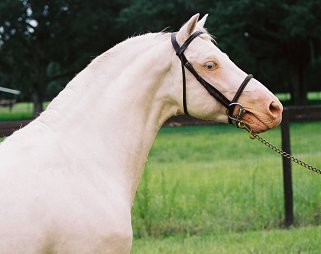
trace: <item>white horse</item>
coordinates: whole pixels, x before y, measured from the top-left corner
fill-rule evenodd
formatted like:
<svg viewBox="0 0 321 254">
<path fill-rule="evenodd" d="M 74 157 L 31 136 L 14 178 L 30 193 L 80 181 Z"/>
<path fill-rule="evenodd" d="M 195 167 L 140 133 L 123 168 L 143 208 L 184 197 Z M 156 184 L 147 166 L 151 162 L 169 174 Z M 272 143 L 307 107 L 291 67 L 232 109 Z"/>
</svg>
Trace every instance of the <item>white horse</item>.
<svg viewBox="0 0 321 254">
<path fill-rule="evenodd" d="M 92 253 L 130 253 L 132 239 L 131 208 L 146 158 L 158 131 L 166 119 L 172 116 L 183 113 L 181 64 L 173 49 L 170 33 L 152 33 L 128 39 L 99 56 L 74 78 L 38 118 L 6 139 L 0 146 L 0 253 L 10 254 L 63 253 L 83 254 Z M 212 84 L 228 98 L 232 98 L 247 75 L 211 42 L 211 36 L 204 30 L 205 17 L 198 22 L 199 15 L 194 15 L 176 34 L 177 44 L 182 45 L 195 30 L 204 32 L 192 41 L 184 53 L 199 75 Z M 239 101 L 247 112 L 241 118 L 255 132 L 261 132 L 274 127 L 281 122 L 282 106 L 276 97 L 255 79 L 251 79 L 241 95 Z M 189 114 L 195 117 L 226 123 L 228 119 L 225 108 L 206 91 L 189 71 L 186 71 L 186 102 Z"/>
</svg>

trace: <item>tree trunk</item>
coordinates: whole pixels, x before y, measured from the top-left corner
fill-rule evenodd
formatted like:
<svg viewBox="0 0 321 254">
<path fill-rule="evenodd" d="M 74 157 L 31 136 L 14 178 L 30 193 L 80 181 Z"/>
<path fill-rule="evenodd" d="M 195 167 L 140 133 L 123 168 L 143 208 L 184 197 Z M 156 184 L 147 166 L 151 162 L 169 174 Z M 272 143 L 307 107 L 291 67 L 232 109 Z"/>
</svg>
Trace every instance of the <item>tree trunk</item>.
<svg viewBox="0 0 321 254">
<path fill-rule="evenodd" d="M 42 64 L 38 66 L 37 77 L 37 79 L 33 87 L 32 95 L 33 105 L 34 106 L 33 111 L 33 118 L 34 118 L 38 117 L 43 110 L 43 106 L 45 90 L 46 87 L 48 82 L 47 73 L 47 64 Z"/>
<path fill-rule="evenodd" d="M 292 104 L 297 105 L 302 105 L 307 104 L 307 89 L 306 74 L 306 69 L 300 66 L 299 68 L 298 66 L 296 73 L 297 73 L 296 77 L 293 78 L 291 84 L 291 96 Z"/>
<path fill-rule="evenodd" d="M 43 96 L 38 92 L 40 91 L 34 90 L 32 94 L 33 108 L 33 118 L 34 118 L 38 117 L 43 110 Z"/>
</svg>

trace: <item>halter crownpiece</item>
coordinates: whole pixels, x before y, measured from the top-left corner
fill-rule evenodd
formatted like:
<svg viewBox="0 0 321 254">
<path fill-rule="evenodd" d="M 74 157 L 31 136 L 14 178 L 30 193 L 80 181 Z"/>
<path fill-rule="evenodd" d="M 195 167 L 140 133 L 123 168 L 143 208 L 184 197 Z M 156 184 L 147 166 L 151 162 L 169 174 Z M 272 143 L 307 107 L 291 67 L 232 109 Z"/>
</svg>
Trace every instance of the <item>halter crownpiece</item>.
<svg viewBox="0 0 321 254">
<path fill-rule="evenodd" d="M 181 62 L 183 82 L 183 106 L 185 114 L 189 115 L 187 108 L 186 95 L 186 83 L 185 66 L 189 70 L 203 87 L 207 90 L 209 94 L 222 104 L 223 106 L 227 108 L 227 114 L 229 123 L 231 123 L 239 127 L 241 120 L 245 113 L 243 106 L 239 103 L 237 103 L 238 100 L 245 87 L 253 76 L 252 74 L 249 74 L 244 80 L 240 86 L 234 97 L 231 101 L 218 90 L 201 77 L 196 71 L 193 67 L 191 63 L 189 62 L 184 54 L 184 52 L 192 41 L 197 37 L 204 33 L 200 31 L 196 31 L 184 42 L 182 46 L 179 45 L 176 39 L 176 33 L 171 33 L 171 41 L 174 49 Z M 237 116 L 232 116 L 236 106 L 239 106 L 239 111 Z"/>
</svg>

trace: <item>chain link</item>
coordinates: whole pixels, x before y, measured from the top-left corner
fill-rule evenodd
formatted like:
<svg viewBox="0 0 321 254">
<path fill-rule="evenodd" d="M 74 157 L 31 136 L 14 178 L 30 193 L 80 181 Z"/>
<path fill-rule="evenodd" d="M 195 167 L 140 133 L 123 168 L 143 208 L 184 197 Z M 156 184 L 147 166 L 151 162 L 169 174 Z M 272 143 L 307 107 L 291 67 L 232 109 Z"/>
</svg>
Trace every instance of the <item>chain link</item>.
<svg viewBox="0 0 321 254">
<path fill-rule="evenodd" d="M 239 121 L 237 125 L 238 127 L 246 130 L 249 132 L 251 140 L 252 139 L 256 139 L 269 148 L 274 151 L 286 158 L 289 159 L 294 162 L 301 166 L 306 168 L 311 171 L 316 173 L 321 174 L 321 169 L 315 167 L 301 160 L 286 152 L 272 144 L 268 141 L 263 138 L 257 134 L 252 132 L 252 131 L 249 126 L 247 126 L 244 122 L 240 121 Z"/>
</svg>

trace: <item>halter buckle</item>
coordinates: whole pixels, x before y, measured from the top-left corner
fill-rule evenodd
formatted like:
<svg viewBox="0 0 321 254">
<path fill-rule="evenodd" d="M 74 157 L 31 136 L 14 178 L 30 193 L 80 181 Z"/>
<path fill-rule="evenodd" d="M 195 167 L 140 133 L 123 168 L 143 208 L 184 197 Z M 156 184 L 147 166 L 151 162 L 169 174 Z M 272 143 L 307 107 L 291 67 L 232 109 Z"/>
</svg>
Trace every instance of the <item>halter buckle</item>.
<svg viewBox="0 0 321 254">
<path fill-rule="evenodd" d="M 246 111 L 241 104 L 237 102 L 232 102 L 234 103 L 230 103 L 228 108 L 226 112 L 229 119 L 232 124 L 239 128 L 244 128 L 244 122 L 242 120 L 243 117 L 246 112 Z M 233 116 L 233 113 L 235 106 L 239 106 L 239 111 L 237 115 L 235 116 Z M 231 111 L 232 109 L 232 113 Z"/>
</svg>

